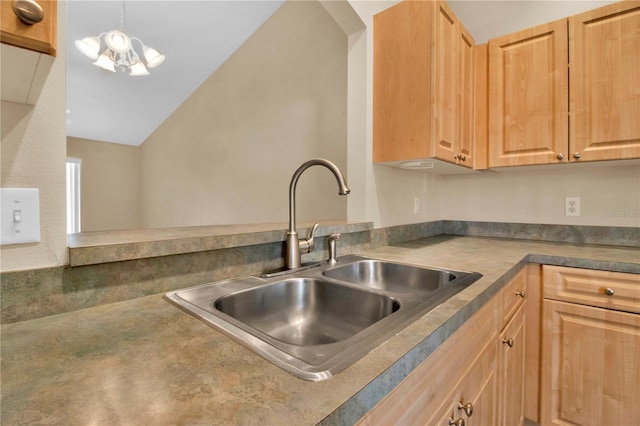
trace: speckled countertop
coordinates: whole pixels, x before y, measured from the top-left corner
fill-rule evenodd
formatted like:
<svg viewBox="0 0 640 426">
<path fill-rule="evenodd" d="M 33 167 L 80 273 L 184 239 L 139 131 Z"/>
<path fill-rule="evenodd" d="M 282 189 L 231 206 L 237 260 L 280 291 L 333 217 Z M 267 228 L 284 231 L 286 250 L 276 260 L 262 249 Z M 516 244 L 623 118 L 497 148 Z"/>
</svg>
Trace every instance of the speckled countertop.
<svg viewBox="0 0 640 426">
<path fill-rule="evenodd" d="M 189 227 L 99 231 L 69 234 L 68 239 L 70 266 L 90 265 L 127 260 L 171 255 L 281 241 L 282 242 L 289 223 L 259 223 L 255 224 L 192 226 Z M 333 233 L 366 231 L 373 229 L 373 223 L 341 220 L 319 220 L 320 226 L 315 235 L 319 237 Z M 298 223 L 297 230 L 304 236 L 315 222 L 307 221 Z"/>
<path fill-rule="evenodd" d="M 162 294 L 6 325 L 1 328 L 1 422 L 2 426 L 30 424 L 93 425 L 257 424 L 266 425 L 349 424 L 356 420 L 501 287 L 527 262 L 553 264 L 640 273 L 640 253 L 639 249 L 469 237 L 439 236 L 397 245 L 377 248 L 360 254 L 386 259 L 446 268 L 479 271 L 484 277 L 417 321 L 335 377 L 323 382 L 307 382 L 287 373 L 163 300 Z"/>
</svg>

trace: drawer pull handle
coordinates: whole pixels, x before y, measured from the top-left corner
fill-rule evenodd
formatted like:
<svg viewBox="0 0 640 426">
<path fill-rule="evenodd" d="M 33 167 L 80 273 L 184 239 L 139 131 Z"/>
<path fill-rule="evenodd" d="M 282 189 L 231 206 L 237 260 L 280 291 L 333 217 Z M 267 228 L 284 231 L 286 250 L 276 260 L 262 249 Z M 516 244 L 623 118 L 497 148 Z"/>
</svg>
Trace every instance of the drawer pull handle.
<svg viewBox="0 0 640 426">
<path fill-rule="evenodd" d="M 503 344 L 507 344 L 510 348 L 512 348 L 514 344 L 514 342 L 513 338 L 509 338 L 507 339 L 503 339 L 502 342 Z"/>
<path fill-rule="evenodd" d="M 515 294 L 516 296 L 520 296 L 521 298 L 525 298 L 526 296 L 525 290 L 519 290 L 521 291 L 516 291 Z"/>
<path fill-rule="evenodd" d="M 463 410 L 467 417 L 471 417 L 473 413 L 473 404 L 470 402 L 463 404 L 462 402 L 458 402 L 458 408 L 459 410 Z"/>
<path fill-rule="evenodd" d="M 458 162 L 459 161 L 466 161 L 466 156 L 463 154 L 458 154 L 454 156 L 454 158 L 456 161 L 457 164 Z"/>
<path fill-rule="evenodd" d="M 465 422 L 463 418 L 460 418 L 456 420 L 454 420 L 454 417 L 451 417 L 449 421 L 449 425 L 452 426 L 465 426 Z"/>
<path fill-rule="evenodd" d="M 604 291 L 605 294 L 609 296 L 613 296 L 615 293 L 613 289 L 611 288 L 606 288 Z"/>
</svg>

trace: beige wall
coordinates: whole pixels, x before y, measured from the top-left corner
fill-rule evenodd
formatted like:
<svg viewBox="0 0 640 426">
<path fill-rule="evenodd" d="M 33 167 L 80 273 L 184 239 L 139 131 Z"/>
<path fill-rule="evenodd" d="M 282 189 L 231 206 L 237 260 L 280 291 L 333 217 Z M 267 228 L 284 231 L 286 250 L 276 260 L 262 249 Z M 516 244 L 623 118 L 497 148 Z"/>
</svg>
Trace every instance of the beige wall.
<svg viewBox="0 0 640 426">
<path fill-rule="evenodd" d="M 635 227 L 640 226 L 640 165 L 627 165 L 623 162 L 601 162 L 588 164 L 517 168 L 508 171 L 486 172 L 471 175 L 445 176 L 440 179 L 437 189 L 441 217 L 454 220 L 490 221 L 503 222 Z M 580 197 L 581 215 L 577 217 L 565 216 L 565 197 Z"/>
<path fill-rule="evenodd" d="M 81 180 L 81 232 L 101 230 L 132 229 L 142 228 L 140 209 L 140 147 L 69 137 L 67 141 L 67 156 L 82 159 Z"/>
<path fill-rule="evenodd" d="M 66 89 L 65 69 L 66 21 L 66 0 L 58 1 L 58 52 L 39 98 L 35 106 L 5 102 L 1 103 L 1 175 L 0 186 L 4 188 L 39 188 L 41 243 L 2 246 L 0 250 L 2 271 L 10 271 L 64 265 L 67 261 L 65 194 L 65 169 L 66 147 L 65 107 Z"/>
<path fill-rule="evenodd" d="M 288 217 L 288 189 L 292 174 L 301 163 L 315 157 L 323 157 L 335 162 L 347 175 L 347 37 L 319 3 L 290 1 L 286 3 L 142 144 L 142 214 L 145 227 L 158 227 L 279 221 L 284 223 Z M 312 219 L 347 218 L 347 200 L 337 195 L 337 185 L 329 170 L 314 166 L 303 174 L 299 181 L 297 193 L 298 220 Z"/>
</svg>

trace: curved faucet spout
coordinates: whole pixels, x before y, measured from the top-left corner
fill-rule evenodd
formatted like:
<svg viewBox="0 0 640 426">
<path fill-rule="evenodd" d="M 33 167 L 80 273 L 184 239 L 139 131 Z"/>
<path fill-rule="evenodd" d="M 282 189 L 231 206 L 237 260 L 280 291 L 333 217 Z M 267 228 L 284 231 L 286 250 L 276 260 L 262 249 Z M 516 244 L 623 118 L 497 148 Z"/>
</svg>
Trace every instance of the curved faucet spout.
<svg viewBox="0 0 640 426">
<path fill-rule="evenodd" d="M 288 269 L 293 269 L 301 266 L 301 246 L 303 246 L 310 252 L 313 248 L 313 235 L 314 227 L 309 239 L 299 240 L 296 229 L 295 194 L 297 183 L 302 173 L 311 166 L 319 165 L 328 168 L 334 175 L 337 181 L 339 188 L 339 195 L 347 195 L 350 191 L 343 174 L 337 166 L 331 162 L 325 159 L 317 158 L 308 161 L 302 164 L 293 174 L 289 189 L 289 228 L 287 234 L 285 257 L 285 267 Z"/>
<path fill-rule="evenodd" d="M 289 189 L 289 232 L 296 232 L 295 221 L 296 221 L 295 214 L 295 192 L 298 180 L 302 173 L 311 166 L 320 165 L 329 169 L 335 176 L 339 186 L 339 195 L 345 195 L 349 194 L 350 190 L 342 173 L 335 164 L 325 159 L 317 158 L 308 161 L 302 164 L 293 174 Z"/>
</svg>

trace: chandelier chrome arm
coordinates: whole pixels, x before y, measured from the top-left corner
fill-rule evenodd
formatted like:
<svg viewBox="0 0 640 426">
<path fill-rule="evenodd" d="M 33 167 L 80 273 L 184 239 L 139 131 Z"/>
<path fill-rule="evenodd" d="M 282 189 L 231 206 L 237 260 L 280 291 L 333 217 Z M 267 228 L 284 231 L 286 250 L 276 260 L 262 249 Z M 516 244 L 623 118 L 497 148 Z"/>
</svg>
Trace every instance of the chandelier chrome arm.
<svg viewBox="0 0 640 426">
<path fill-rule="evenodd" d="M 137 37 L 131 37 L 123 32 L 125 20 L 124 9 L 124 2 L 123 0 L 121 19 L 121 28 L 117 30 L 113 30 L 108 32 L 104 32 L 97 36 L 91 36 L 75 41 L 75 45 L 80 52 L 94 60 L 93 64 L 108 71 L 115 72 L 117 68 L 123 71 L 129 70 L 129 75 L 134 76 L 141 76 L 150 74 L 147 68 L 155 68 L 165 61 L 165 56 L 159 52 L 154 48 L 147 46 Z M 142 55 L 138 54 L 133 46 L 133 40 L 136 40 L 141 45 L 142 51 Z M 103 41 L 106 48 L 101 50 Z"/>
</svg>

